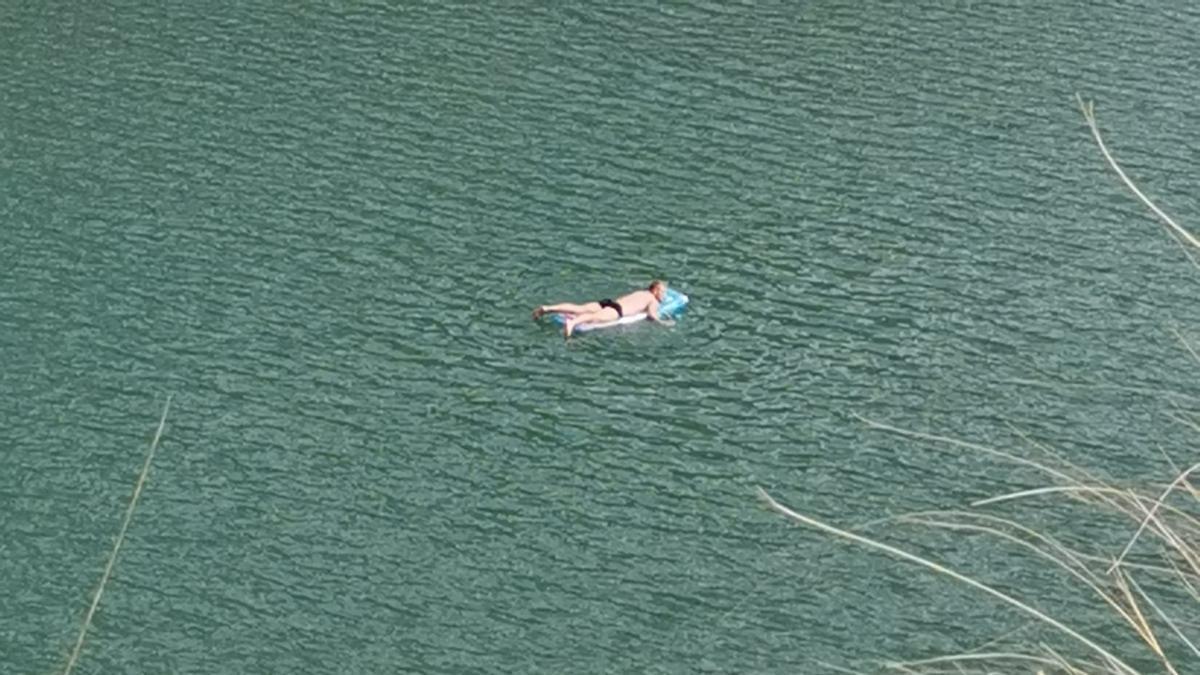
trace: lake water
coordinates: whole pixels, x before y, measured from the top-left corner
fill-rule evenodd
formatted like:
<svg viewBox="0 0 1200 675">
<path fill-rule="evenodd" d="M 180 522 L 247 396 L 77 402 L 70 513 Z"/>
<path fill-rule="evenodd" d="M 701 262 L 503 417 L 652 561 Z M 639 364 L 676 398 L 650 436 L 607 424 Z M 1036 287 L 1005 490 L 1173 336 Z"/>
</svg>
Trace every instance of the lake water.
<svg viewBox="0 0 1200 675">
<path fill-rule="evenodd" d="M 1168 415 L 1197 405 L 1196 365 L 1175 335 L 1199 340 L 1195 268 L 1104 165 L 1072 97 L 1092 98 L 1113 151 L 1144 189 L 1186 224 L 1198 215 L 1197 8 L 1186 2 L 831 2 L 439 4 L 339 3 L 18 3 L 0 11 L 0 629 L 0 671 L 38 674 L 62 668 L 101 573 L 166 397 L 174 396 L 162 444 L 76 672 L 265 673 L 798 673 L 967 649 L 1026 623 L 996 602 L 889 558 L 789 524 L 755 497 L 759 486 L 794 508 L 846 526 L 1048 483 L 1049 479 L 987 456 L 873 430 L 866 419 L 1042 456 L 1036 442 L 1116 482 L 1164 481 L 1193 460 L 1194 432 Z M 1002 543 L 947 538 L 912 526 L 870 530 L 978 574 L 1103 631 L 1108 611 L 1078 603 L 1068 584 Z M 692 297 L 691 307 L 675 328 L 642 325 L 565 340 L 528 314 L 538 303 L 614 296 L 661 276 Z M 1046 498 L 1028 516 L 1071 532 L 1069 510 Z M 1130 526 L 1099 542 L 1114 555 Z"/>
</svg>

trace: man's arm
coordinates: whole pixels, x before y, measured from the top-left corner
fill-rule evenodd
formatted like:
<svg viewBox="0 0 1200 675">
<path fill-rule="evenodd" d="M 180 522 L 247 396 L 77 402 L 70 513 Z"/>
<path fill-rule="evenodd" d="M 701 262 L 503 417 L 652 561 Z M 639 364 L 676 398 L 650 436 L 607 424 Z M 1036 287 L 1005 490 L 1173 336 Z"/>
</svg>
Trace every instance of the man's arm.
<svg viewBox="0 0 1200 675">
<path fill-rule="evenodd" d="M 646 310 L 647 316 L 650 321 L 660 323 L 667 326 L 674 325 L 674 320 L 660 318 L 659 314 L 660 308 L 659 302 L 654 298 L 650 303 Z"/>
</svg>

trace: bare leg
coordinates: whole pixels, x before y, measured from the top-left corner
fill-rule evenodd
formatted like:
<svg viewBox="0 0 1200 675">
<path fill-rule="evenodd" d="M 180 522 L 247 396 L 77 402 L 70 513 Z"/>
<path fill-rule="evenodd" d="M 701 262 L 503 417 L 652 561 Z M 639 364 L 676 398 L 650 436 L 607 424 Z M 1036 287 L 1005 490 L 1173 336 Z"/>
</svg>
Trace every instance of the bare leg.
<svg viewBox="0 0 1200 675">
<path fill-rule="evenodd" d="M 601 309 L 599 303 L 595 302 L 581 304 L 571 303 L 563 303 L 539 306 L 533 312 L 533 318 L 536 319 L 548 313 L 560 313 L 573 316 L 597 311 Z"/>
<path fill-rule="evenodd" d="M 568 318 L 564 325 L 564 338 L 569 338 L 575 330 L 575 327 L 581 324 L 598 323 L 617 320 L 620 316 L 613 308 L 605 307 L 595 311 L 573 315 Z M 598 307 L 598 303 L 589 303 L 594 304 Z"/>
</svg>

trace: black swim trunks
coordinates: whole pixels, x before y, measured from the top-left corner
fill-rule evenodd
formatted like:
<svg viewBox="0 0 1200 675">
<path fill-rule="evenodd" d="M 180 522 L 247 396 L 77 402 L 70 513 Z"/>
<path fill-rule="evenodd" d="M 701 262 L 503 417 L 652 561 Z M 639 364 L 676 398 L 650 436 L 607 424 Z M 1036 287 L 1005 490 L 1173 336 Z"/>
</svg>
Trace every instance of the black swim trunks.
<svg viewBox="0 0 1200 675">
<path fill-rule="evenodd" d="M 614 309 L 617 313 L 619 318 L 624 316 L 621 308 L 619 304 L 611 299 L 601 299 L 598 304 L 603 308 L 609 307 Z"/>
</svg>

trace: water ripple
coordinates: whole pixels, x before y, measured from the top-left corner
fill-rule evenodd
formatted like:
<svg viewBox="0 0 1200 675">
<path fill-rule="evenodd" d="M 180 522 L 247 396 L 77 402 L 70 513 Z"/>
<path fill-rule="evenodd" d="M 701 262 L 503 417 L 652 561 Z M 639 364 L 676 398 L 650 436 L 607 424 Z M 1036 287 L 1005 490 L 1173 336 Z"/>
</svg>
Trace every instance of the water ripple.
<svg viewBox="0 0 1200 675">
<path fill-rule="evenodd" d="M 848 524 L 1040 484 L 1041 478 L 973 455 L 870 432 L 856 414 L 1034 453 L 1033 440 L 1106 474 L 1162 477 L 1146 437 L 1173 449 L 1191 440 L 1161 426 L 1169 396 L 1196 394 L 1169 328 L 1194 324 L 1187 263 L 1103 168 L 1070 99 L 1076 89 L 1100 99 L 1102 124 L 1126 166 L 1176 213 L 1200 212 L 1189 184 L 1194 135 L 1189 50 L 1200 12 L 1141 5 L 971 3 L 963 6 L 688 2 L 663 7 L 551 6 L 514 11 L 465 5 L 239 8 L 216 14 L 188 7 L 72 12 L 30 5 L 0 18 L 9 40 L 0 50 L 0 219 L 0 347 L 6 355 L 0 486 L 10 611 L 0 622 L 7 660 L 17 672 L 49 670 L 93 579 L 161 396 L 176 394 L 172 424 L 84 659 L 94 671 L 142 671 L 151 662 L 170 672 L 696 672 L 811 672 L 816 661 L 842 663 L 961 648 L 1012 628 L 1012 619 L 970 597 L 787 526 L 757 507 L 753 489 L 764 485 L 799 507 Z M 694 298 L 676 328 L 641 326 L 565 341 L 528 313 L 539 302 L 611 296 L 662 275 Z M 1008 571 L 1001 581 L 1054 594 L 1053 582 L 1002 555 L 956 562 Z M 913 535 L 915 544 L 952 558 L 962 553 L 945 541 Z"/>
</svg>

